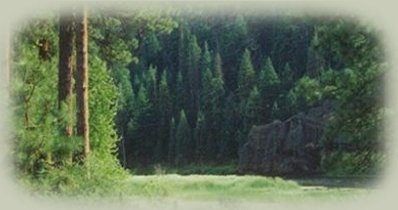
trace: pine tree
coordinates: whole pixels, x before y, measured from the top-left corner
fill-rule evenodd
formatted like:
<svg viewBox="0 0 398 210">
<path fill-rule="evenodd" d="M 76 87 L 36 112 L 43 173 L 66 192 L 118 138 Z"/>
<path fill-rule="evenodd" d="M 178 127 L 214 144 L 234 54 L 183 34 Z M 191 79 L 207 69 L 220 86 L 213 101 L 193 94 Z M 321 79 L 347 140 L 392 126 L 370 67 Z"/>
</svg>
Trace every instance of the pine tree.
<svg viewBox="0 0 398 210">
<path fill-rule="evenodd" d="M 224 96 L 225 91 L 224 88 L 224 81 L 222 71 L 222 61 L 220 56 L 219 53 L 216 53 L 214 60 L 213 74 L 212 85 L 213 95 L 212 93 L 213 101 L 213 109 L 220 109 L 222 104 L 222 99 Z"/>
<path fill-rule="evenodd" d="M 174 117 L 172 117 L 171 120 L 169 129 L 170 131 L 169 137 L 168 150 L 168 154 L 167 152 L 168 157 L 168 161 L 171 163 L 175 163 L 176 157 L 176 127 Z"/>
<path fill-rule="evenodd" d="M 221 45 L 219 51 L 223 58 L 224 66 L 226 71 L 224 73 L 226 85 L 226 90 L 236 91 L 239 85 L 239 64 L 240 56 L 248 46 L 248 30 L 246 21 L 244 17 L 238 14 L 233 21 L 229 23 L 224 23 L 221 32 Z"/>
<path fill-rule="evenodd" d="M 231 92 L 226 98 L 224 103 L 222 107 L 222 118 L 223 120 L 220 127 L 223 132 L 222 135 L 222 140 L 217 146 L 217 151 L 224 157 L 230 159 L 234 159 L 238 158 L 238 149 L 240 145 L 240 141 L 238 133 L 239 133 L 243 126 L 242 123 L 242 116 L 239 104 L 237 101 L 237 97 Z"/>
<path fill-rule="evenodd" d="M 73 47 L 74 35 L 73 20 L 73 16 L 69 15 L 61 14 L 59 21 L 59 46 L 58 85 L 58 97 L 59 109 L 62 109 L 62 105 L 65 104 L 67 108 L 66 120 L 64 129 L 66 137 L 71 137 L 73 133 L 73 101 L 72 97 L 73 91 L 72 87 L 73 71 Z M 72 161 L 72 154 L 70 154 L 69 161 Z"/>
<path fill-rule="evenodd" d="M 213 93 L 212 84 L 213 76 L 211 71 L 210 69 L 206 69 L 203 75 L 202 82 L 201 100 L 200 104 L 201 108 L 205 113 L 209 112 L 212 108 L 212 103 L 213 96 L 212 91 Z"/>
<path fill-rule="evenodd" d="M 150 65 L 145 77 L 147 92 L 148 90 L 149 101 L 150 99 L 151 103 L 156 103 L 158 99 L 158 93 L 157 76 L 156 78 L 157 72 L 157 68 L 151 65 Z"/>
<path fill-rule="evenodd" d="M 206 71 L 206 70 L 211 69 L 211 63 L 212 61 L 210 51 L 209 51 L 207 42 L 205 42 L 204 45 L 204 49 L 201 57 L 200 68 L 200 81 L 199 79 L 200 85 L 199 83 L 200 90 L 198 91 L 202 91 L 203 85 L 203 81 L 201 81 L 205 78 L 203 78 Z"/>
<path fill-rule="evenodd" d="M 186 62 L 187 56 L 187 46 L 186 41 L 187 43 L 187 38 L 186 29 L 185 29 L 183 24 L 180 24 L 179 29 L 178 50 L 178 71 L 185 77 L 187 73 L 187 66 Z"/>
<path fill-rule="evenodd" d="M 214 61 L 213 72 L 212 72 L 214 76 L 215 79 L 220 80 L 220 81 L 222 85 L 224 84 L 224 80 L 222 66 L 222 60 L 220 55 L 218 52 L 215 54 Z"/>
<path fill-rule="evenodd" d="M 77 75 L 76 86 L 78 111 L 77 118 L 77 134 L 83 137 L 84 141 L 84 157 L 87 157 L 90 151 L 89 130 L 89 124 L 88 95 L 88 90 L 89 86 L 88 81 L 88 42 L 87 19 L 87 12 L 86 8 L 81 8 L 77 15 L 76 28 L 76 61 Z"/>
<path fill-rule="evenodd" d="M 290 66 L 289 63 L 285 63 L 284 67 L 279 76 L 280 80 L 281 80 L 282 88 L 283 90 L 290 89 L 292 85 L 294 76 Z"/>
<path fill-rule="evenodd" d="M 261 120 L 259 113 L 261 113 L 261 108 L 262 110 L 261 103 L 261 96 L 256 86 L 254 86 L 247 100 L 245 108 L 245 113 L 244 117 L 245 117 L 244 121 L 245 133 L 247 133 L 253 124 L 254 125 L 258 125 L 260 122 L 260 118 Z"/>
<path fill-rule="evenodd" d="M 162 50 L 161 45 L 155 33 L 153 32 L 149 32 L 144 38 L 142 45 L 143 45 L 142 51 L 142 56 L 146 57 L 147 61 L 150 63 L 157 63 L 157 61 L 160 60 L 156 58 L 159 56 L 157 56 L 160 52 Z"/>
<path fill-rule="evenodd" d="M 276 73 L 271 60 L 270 57 L 267 57 L 265 64 L 261 70 L 259 74 L 259 77 L 258 84 L 261 90 L 265 90 L 267 88 L 275 86 L 280 84 L 280 81 L 278 76 L 277 73 Z"/>
<path fill-rule="evenodd" d="M 240 144 L 244 144 L 246 142 L 246 138 L 252 126 L 260 124 L 262 116 L 259 114 L 263 108 L 261 102 L 261 96 L 256 86 L 254 86 L 250 93 L 250 94 L 245 104 L 244 110 L 243 121 L 243 129 L 239 130 L 241 135 L 239 140 Z"/>
<path fill-rule="evenodd" d="M 281 82 L 280 93 L 278 97 L 275 102 L 277 106 L 277 108 L 273 108 L 271 119 L 277 119 L 284 120 L 294 114 L 295 108 L 295 96 L 293 91 L 291 91 L 293 86 L 293 73 L 291 70 L 289 63 L 286 63 L 283 70 L 282 70 L 280 74 Z"/>
<path fill-rule="evenodd" d="M 129 110 L 134 106 L 133 104 L 135 92 L 133 88 L 132 84 L 130 80 L 131 76 L 130 75 L 130 71 L 126 68 L 121 68 L 119 69 L 115 69 L 109 72 L 113 73 L 112 77 L 114 78 L 114 82 L 117 87 L 119 92 L 117 102 L 117 114 L 115 119 L 117 131 L 118 131 L 118 135 L 121 139 L 119 147 L 119 155 L 125 156 L 125 149 L 124 145 L 127 137 L 128 123 L 131 117 L 130 114 L 131 114 Z M 126 158 L 124 156 L 123 160 L 124 166 L 126 166 Z M 139 83 L 134 86 L 138 89 Z"/>
<path fill-rule="evenodd" d="M 238 96 L 240 100 L 243 100 L 248 97 L 249 94 L 254 84 L 255 80 L 255 72 L 251 61 L 250 50 L 246 49 L 243 54 L 241 60 L 240 66 L 238 74 L 238 91 L 237 89 Z"/>
<path fill-rule="evenodd" d="M 186 103 L 188 108 L 187 111 L 187 119 L 192 129 L 196 126 L 197 116 L 199 109 L 199 93 L 200 69 L 200 64 L 201 50 L 197 42 L 197 38 L 193 34 L 190 38 L 188 46 L 188 55 L 187 59 L 188 65 L 188 80 L 189 84 L 188 89 L 185 91 L 188 92 L 187 103 Z"/>
<path fill-rule="evenodd" d="M 180 110 L 184 109 L 185 102 L 185 98 L 184 98 L 186 90 L 184 84 L 183 76 L 181 72 L 178 72 L 176 78 L 176 80 L 174 100 L 173 115 L 174 115 L 176 120 L 180 119 L 179 118 L 178 116 L 180 112 Z"/>
<path fill-rule="evenodd" d="M 156 148 L 154 153 L 155 157 L 155 160 L 159 161 L 163 160 L 163 158 L 167 157 L 167 148 L 170 132 L 170 123 L 172 103 L 170 99 L 169 90 L 166 76 L 167 72 L 164 70 L 161 76 L 159 87 L 159 96 L 157 104 L 157 112 L 159 117 L 158 122 L 159 122 L 158 127 L 158 136 L 156 144 Z"/>
<path fill-rule="evenodd" d="M 192 134 L 191 129 L 187 121 L 186 115 L 184 110 L 181 110 L 179 119 L 176 131 L 176 161 L 175 159 L 176 165 L 182 165 L 186 163 L 190 158 L 192 154 L 193 153 L 190 153 L 192 148 L 189 148 L 190 144 L 191 146 Z"/>
<path fill-rule="evenodd" d="M 203 162 L 203 161 L 205 157 L 205 150 L 206 144 L 205 140 L 207 136 L 206 128 L 205 124 L 206 120 L 205 119 L 205 115 L 201 112 L 198 113 L 198 118 L 196 124 L 197 125 L 194 130 L 194 149 L 195 147 L 194 156 L 194 160 L 196 160 L 198 162 Z"/>
<path fill-rule="evenodd" d="M 36 47 L 32 47 L 32 42 L 43 38 L 43 32 L 48 35 L 48 42 L 54 44 L 55 49 L 58 47 L 56 41 L 57 35 L 56 26 L 56 22 L 49 19 L 35 19 L 28 22 L 24 28 L 14 37 L 16 42 L 13 42 L 13 55 L 12 75 L 10 84 L 12 88 L 12 94 L 13 116 L 15 113 L 15 124 L 16 128 L 15 139 L 15 160 L 18 170 L 15 172 L 21 172 L 30 176 L 36 177 L 48 168 L 48 164 L 52 161 L 51 156 L 54 154 L 59 155 L 55 148 L 62 148 L 62 145 L 69 145 L 71 139 L 64 139 L 64 124 L 59 125 L 59 111 L 57 92 L 57 86 L 58 72 L 57 59 L 42 60 L 38 55 Z M 60 126 L 63 131 L 60 136 Z"/>
<path fill-rule="evenodd" d="M 267 58 L 264 65 L 259 74 L 259 77 L 257 83 L 259 88 L 259 92 L 261 97 L 261 104 L 262 108 L 260 112 L 258 113 L 260 116 L 260 122 L 263 123 L 267 123 L 271 121 L 271 113 L 272 107 L 279 94 L 280 81 L 278 76 L 273 66 L 271 59 L 268 56 Z"/>
<path fill-rule="evenodd" d="M 202 110 L 204 117 L 204 125 L 206 130 L 205 137 L 203 137 L 207 140 L 202 143 L 206 144 L 202 147 L 203 153 L 206 158 L 212 159 L 216 158 L 218 145 L 222 140 L 223 136 L 222 131 L 218 128 L 223 122 L 222 108 L 223 104 L 224 92 L 224 81 L 222 77 L 221 61 L 220 57 L 218 53 L 216 53 L 213 65 L 212 72 L 208 69 L 205 73 L 203 79 L 203 85 L 202 99 L 203 103 Z"/>
<path fill-rule="evenodd" d="M 138 163 L 144 164 L 149 164 L 153 159 L 154 145 L 156 145 L 157 136 L 157 132 L 153 131 L 157 129 L 158 122 L 157 115 L 155 115 L 156 111 L 154 106 L 149 99 L 147 89 L 141 85 L 134 101 L 134 106 L 131 110 L 132 114 L 131 113 L 132 118 L 129 123 L 128 130 L 129 135 L 128 144 L 128 153 L 132 155 L 128 159 Z M 133 164 L 129 160 L 129 165 Z"/>
<path fill-rule="evenodd" d="M 311 77 L 319 78 L 321 73 L 323 70 L 325 66 L 325 61 L 322 55 L 321 54 L 319 46 L 318 48 L 319 43 L 317 34 L 316 32 L 308 48 L 307 55 L 306 73 Z"/>
</svg>

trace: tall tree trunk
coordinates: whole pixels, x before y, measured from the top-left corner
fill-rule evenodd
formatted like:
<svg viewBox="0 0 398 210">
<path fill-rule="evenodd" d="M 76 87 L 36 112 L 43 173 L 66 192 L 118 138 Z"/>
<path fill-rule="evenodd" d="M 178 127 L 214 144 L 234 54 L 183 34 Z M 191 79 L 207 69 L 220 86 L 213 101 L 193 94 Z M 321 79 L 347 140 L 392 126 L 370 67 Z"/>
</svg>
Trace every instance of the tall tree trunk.
<svg viewBox="0 0 398 210">
<path fill-rule="evenodd" d="M 77 103 L 77 134 L 83 137 L 84 141 L 84 158 L 86 158 L 90 152 L 89 131 L 88 89 L 89 88 L 88 79 L 88 45 L 87 16 L 87 12 L 86 8 L 80 8 L 77 13 L 76 18 L 76 57 L 77 79 L 76 83 Z"/>
<path fill-rule="evenodd" d="M 59 20 L 59 62 L 58 69 L 59 67 L 58 76 L 58 95 L 59 109 L 61 109 L 62 104 L 65 103 L 67 107 L 67 119 L 65 127 L 65 134 L 67 137 L 71 137 L 73 133 L 73 109 L 72 92 L 73 58 L 73 40 L 74 36 L 73 23 L 73 18 L 72 14 L 61 14 Z M 72 154 L 70 154 L 69 161 L 73 160 L 72 159 Z"/>
<path fill-rule="evenodd" d="M 73 21 L 72 16 L 66 16 L 62 15 L 60 18 L 59 23 L 60 24 L 59 29 L 59 72 L 58 76 L 59 80 L 58 87 L 59 95 L 58 93 L 59 109 L 62 103 L 66 103 L 68 108 L 67 110 L 68 114 L 68 120 L 65 132 L 67 136 L 72 136 L 72 112 L 73 114 L 72 105 L 72 85 L 73 63 Z"/>
</svg>

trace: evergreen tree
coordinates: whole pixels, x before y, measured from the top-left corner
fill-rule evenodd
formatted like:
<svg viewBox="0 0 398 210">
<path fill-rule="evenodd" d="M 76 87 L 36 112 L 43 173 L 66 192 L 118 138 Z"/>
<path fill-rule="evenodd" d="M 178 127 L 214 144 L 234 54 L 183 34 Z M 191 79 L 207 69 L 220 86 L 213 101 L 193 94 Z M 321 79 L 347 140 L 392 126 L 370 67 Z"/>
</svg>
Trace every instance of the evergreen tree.
<svg viewBox="0 0 398 210">
<path fill-rule="evenodd" d="M 126 68 L 116 69 L 112 71 L 115 85 L 118 87 L 119 96 L 117 100 L 117 115 L 115 120 L 118 133 L 118 136 L 122 139 L 119 146 L 120 150 L 119 151 L 120 155 L 124 156 L 125 152 L 125 148 L 124 147 L 126 138 L 127 138 L 128 123 L 131 117 L 130 114 L 131 114 L 130 109 L 134 106 L 133 103 L 135 93 L 133 89 L 132 85 L 130 81 L 130 71 Z M 139 84 L 136 84 L 135 88 L 139 89 Z M 123 162 L 126 163 L 125 159 L 124 157 Z"/>
<path fill-rule="evenodd" d="M 181 109 L 180 116 L 176 130 L 176 150 L 175 148 L 176 154 L 176 159 L 175 161 L 178 166 L 185 164 L 189 161 L 192 154 L 192 148 L 188 148 L 191 144 L 192 138 L 191 139 L 192 135 L 191 129 L 187 121 L 186 115 L 184 110 L 182 110 Z"/>
<path fill-rule="evenodd" d="M 187 107 L 187 119 L 192 129 L 196 126 L 197 116 L 199 109 L 199 91 L 200 71 L 200 66 L 201 50 L 197 42 L 197 38 L 193 35 L 189 40 L 188 49 L 188 55 L 187 59 L 188 65 L 188 79 L 189 85 L 187 90 L 184 90 L 189 94 L 186 101 Z"/>
<path fill-rule="evenodd" d="M 255 80 L 255 72 L 251 61 L 250 50 L 246 49 L 243 54 L 241 60 L 240 66 L 238 74 L 238 87 L 237 91 L 239 99 L 243 100 L 248 97 L 249 94 L 254 84 Z"/>
<path fill-rule="evenodd" d="M 325 62 L 323 57 L 321 54 L 319 46 L 318 48 L 319 42 L 317 34 L 316 32 L 308 48 L 307 63 L 306 65 L 307 69 L 306 73 L 311 77 L 319 78 L 325 66 Z"/>
<path fill-rule="evenodd" d="M 221 142 L 217 146 L 217 150 L 224 158 L 235 160 L 238 156 L 238 149 L 241 145 L 239 133 L 242 128 L 242 116 L 239 104 L 237 101 L 237 97 L 231 92 L 226 98 L 224 103 L 222 107 L 222 118 L 223 120 L 220 127 L 221 127 L 223 137 Z"/>
<path fill-rule="evenodd" d="M 184 107 L 185 97 L 184 98 L 185 94 L 186 88 L 185 90 L 183 76 L 181 72 L 178 72 L 176 77 L 176 89 L 174 97 L 174 109 L 173 114 L 175 117 L 175 119 L 179 120 L 179 118 L 178 116 L 180 112 Z"/>
<path fill-rule="evenodd" d="M 15 38 L 14 51 L 14 61 L 11 78 L 12 95 L 13 99 L 11 102 L 15 107 L 14 111 L 15 119 L 15 155 L 16 168 L 18 174 L 27 174 L 34 178 L 38 178 L 42 172 L 46 170 L 51 163 L 51 156 L 57 154 L 56 148 L 61 148 L 71 142 L 76 143 L 73 139 L 69 139 L 62 138 L 65 132 L 59 133 L 60 127 L 63 126 L 58 124 L 60 114 L 53 111 L 59 111 L 57 92 L 53 90 L 57 85 L 57 60 L 51 58 L 43 61 L 36 48 L 32 47 L 32 41 L 40 40 L 44 32 L 48 37 L 48 42 L 53 43 L 57 50 L 58 44 L 56 41 L 58 35 L 55 30 L 56 22 L 49 19 L 34 19 L 29 22 L 24 30 L 20 31 Z"/>
<path fill-rule="evenodd" d="M 168 154 L 167 152 L 168 157 L 168 161 L 171 163 L 175 163 L 176 157 L 176 126 L 175 122 L 174 117 L 171 118 L 170 127 L 169 141 L 168 146 Z"/>
<path fill-rule="evenodd" d="M 77 17 L 76 50 L 77 51 L 76 56 L 77 80 L 76 78 L 77 105 L 78 109 L 77 118 L 77 135 L 82 136 L 84 141 L 84 149 L 83 154 L 86 159 L 90 152 L 89 127 L 89 121 L 88 90 L 89 85 L 88 82 L 88 42 L 87 19 L 87 9 L 82 7 L 80 12 L 79 10 Z"/>
<path fill-rule="evenodd" d="M 293 74 L 290 67 L 289 63 L 286 63 L 284 67 L 284 68 L 280 74 L 281 82 L 280 93 L 278 97 L 275 102 L 277 105 L 277 109 L 273 108 L 271 119 L 277 119 L 284 120 L 294 114 L 296 110 L 294 105 L 296 105 L 294 92 L 292 91 L 293 81 Z"/>
<path fill-rule="evenodd" d="M 157 76 L 157 70 L 155 66 L 150 65 L 148 71 L 147 71 L 145 76 L 146 86 L 148 92 L 149 100 L 153 103 L 155 104 L 157 102 L 158 98 L 158 88 L 157 79 L 156 74 Z"/>
<path fill-rule="evenodd" d="M 142 43 L 143 47 L 142 48 L 142 52 L 141 56 L 144 56 L 146 59 L 148 63 L 157 64 L 157 63 L 159 59 L 157 59 L 158 55 L 162 49 L 159 41 L 155 33 L 156 32 L 149 32 L 144 38 Z"/>
<path fill-rule="evenodd" d="M 187 37 L 188 35 L 184 26 L 184 24 L 180 24 L 179 29 L 178 27 L 179 32 L 178 47 L 178 71 L 183 75 L 181 76 L 186 77 L 187 71 L 187 65 L 186 61 L 188 52 L 187 51 Z"/>
<path fill-rule="evenodd" d="M 207 121 L 206 125 L 210 126 L 208 130 L 212 138 L 210 138 L 211 143 L 210 147 L 211 146 L 219 149 L 214 150 L 219 152 L 217 154 L 219 159 L 226 158 L 224 150 L 225 150 L 224 143 L 225 139 L 223 132 L 219 127 L 224 123 L 223 114 L 223 106 L 225 94 L 223 74 L 222 73 L 222 62 L 219 54 L 217 52 L 215 55 L 213 67 L 213 78 L 211 82 L 210 111 L 208 116 L 206 116 Z M 215 151 L 211 149 L 210 149 L 207 151 Z"/>
<path fill-rule="evenodd" d="M 224 64 L 226 88 L 229 90 L 234 91 L 238 88 L 239 84 L 239 64 L 240 56 L 248 46 L 248 30 L 246 21 L 244 17 L 238 14 L 233 21 L 222 24 L 221 39 L 221 46 L 218 50 L 223 57 Z"/>
<path fill-rule="evenodd" d="M 200 85 L 199 83 L 200 90 L 198 91 L 202 91 L 203 86 L 203 82 L 204 78 L 203 78 L 206 71 L 206 70 L 210 70 L 211 68 L 212 61 L 210 51 L 209 51 L 207 42 L 204 43 L 204 48 L 201 59 L 200 68 Z"/>
<path fill-rule="evenodd" d="M 63 14 L 60 16 L 59 21 L 59 66 L 58 64 L 59 71 L 58 80 L 59 88 L 58 92 L 59 106 L 61 106 L 61 103 L 66 102 L 69 110 L 68 113 L 73 112 L 70 108 L 72 104 L 72 93 L 73 65 L 72 60 L 73 62 L 73 51 L 74 31 L 73 22 L 72 18 Z M 70 136 L 72 133 L 72 128 L 68 125 L 68 128 L 66 128 L 66 134 Z M 70 122 L 67 123 L 70 124 L 72 123 Z"/>
<path fill-rule="evenodd" d="M 248 133 L 252 125 L 257 125 L 259 124 L 261 119 L 259 113 L 261 113 L 262 108 L 261 105 L 261 96 L 256 86 L 254 86 L 247 100 L 245 108 L 244 123 L 244 129 L 245 127 L 244 133 Z"/>
<path fill-rule="evenodd" d="M 159 161 L 163 160 L 163 158 L 167 157 L 167 147 L 169 138 L 170 130 L 170 123 L 172 103 L 170 98 L 166 75 L 166 70 L 164 70 L 162 74 L 159 86 L 159 99 L 157 105 L 159 120 L 158 119 L 159 124 L 157 133 L 159 134 L 157 139 L 155 153 L 154 151 L 155 156 L 155 160 Z"/>
<path fill-rule="evenodd" d="M 58 81 L 58 98 L 59 108 L 61 109 L 63 103 L 65 103 L 67 107 L 67 117 L 64 129 L 66 137 L 71 137 L 73 133 L 73 100 L 72 96 L 73 92 L 72 86 L 73 72 L 73 46 L 74 34 L 73 21 L 71 17 L 64 14 L 59 17 L 59 48 Z M 72 162 L 72 153 L 69 158 Z"/>
<path fill-rule="evenodd" d="M 280 80 L 281 80 L 282 88 L 283 90 L 290 89 L 292 85 L 294 76 L 290 66 L 289 63 L 285 63 L 284 67 L 279 76 Z"/>
<path fill-rule="evenodd" d="M 206 70 L 203 75 L 202 82 L 202 86 L 201 97 L 201 101 L 200 106 L 201 104 L 201 110 L 202 110 L 206 113 L 210 111 L 212 108 L 212 103 L 213 92 L 212 83 L 213 77 L 212 73 L 210 69 L 206 69 Z"/>
<path fill-rule="evenodd" d="M 222 62 L 220 54 L 218 52 L 215 54 L 214 61 L 213 74 L 215 79 L 221 80 L 219 81 L 223 83 L 221 84 L 224 84 L 224 80 L 222 66 Z"/>
<path fill-rule="evenodd" d="M 157 133 L 152 131 L 157 129 L 157 121 L 153 104 L 150 101 L 148 97 L 148 92 L 144 86 L 141 86 L 138 92 L 134 101 L 134 106 L 131 110 L 132 114 L 131 113 L 132 118 L 129 123 L 128 128 L 128 141 L 127 143 L 128 147 L 127 151 L 129 155 L 128 160 L 128 164 L 130 167 L 135 163 L 148 164 L 152 161 L 154 146 L 156 143 Z"/>
<path fill-rule="evenodd" d="M 206 143 L 205 141 L 208 136 L 206 130 L 205 122 L 206 122 L 204 114 L 201 112 L 199 112 L 198 117 L 198 119 L 196 125 L 197 125 L 194 130 L 194 145 L 195 150 L 194 154 L 194 158 L 197 162 L 202 163 L 205 158 L 206 153 L 205 152 L 206 147 Z"/>
<path fill-rule="evenodd" d="M 222 62 L 219 54 L 217 52 L 214 59 L 213 76 L 212 83 L 212 89 L 213 93 L 212 95 L 213 105 L 213 109 L 220 109 L 222 105 L 222 99 L 224 96 L 225 91 L 224 88 L 224 81 L 222 71 Z"/>
<path fill-rule="evenodd" d="M 267 123 L 271 121 L 271 113 L 272 107 L 279 94 L 280 90 L 280 81 L 278 76 L 273 66 L 271 59 L 268 56 L 264 65 L 259 74 L 258 81 L 257 81 L 261 98 L 261 105 L 263 109 L 259 110 L 260 120 L 261 123 Z"/>
</svg>

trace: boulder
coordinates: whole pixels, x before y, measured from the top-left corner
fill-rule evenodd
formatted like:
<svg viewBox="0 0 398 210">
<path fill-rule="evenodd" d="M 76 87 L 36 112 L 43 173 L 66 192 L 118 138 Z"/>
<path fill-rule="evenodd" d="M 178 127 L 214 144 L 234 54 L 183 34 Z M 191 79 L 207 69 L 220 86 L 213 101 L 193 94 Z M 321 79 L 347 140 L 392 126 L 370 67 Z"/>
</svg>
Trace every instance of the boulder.
<svg viewBox="0 0 398 210">
<path fill-rule="evenodd" d="M 252 173 L 275 176 L 273 175 L 293 176 L 313 174 L 319 172 L 320 161 L 321 157 L 320 152 L 320 140 L 324 132 L 326 123 L 334 109 L 334 103 L 327 101 L 321 105 L 309 110 L 305 113 L 301 112 L 284 121 L 276 120 L 268 125 L 253 126 L 248 135 L 248 139 L 241 150 L 239 156 L 239 171 L 242 173 Z"/>
</svg>

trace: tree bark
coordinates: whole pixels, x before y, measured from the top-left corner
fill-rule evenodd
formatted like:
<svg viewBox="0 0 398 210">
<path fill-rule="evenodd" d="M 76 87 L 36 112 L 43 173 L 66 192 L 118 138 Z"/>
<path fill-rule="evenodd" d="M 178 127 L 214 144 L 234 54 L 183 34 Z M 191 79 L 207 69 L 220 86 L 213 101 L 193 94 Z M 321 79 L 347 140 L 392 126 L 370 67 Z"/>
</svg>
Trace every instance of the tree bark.
<svg viewBox="0 0 398 210">
<path fill-rule="evenodd" d="M 72 136 L 73 132 L 72 125 L 73 127 L 73 111 L 72 92 L 73 58 L 73 40 L 74 36 L 73 25 L 73 19 L 72 15 L 67 15 L 61 14 L 59 21 L 59 66 L 58 80 L 59 78 L 58 87 L 58 95 L 59 109 L 61 109 L 62 103 L 66 103 L 67 109 L 67 123 L 65 127 L 65 133 L 67 137 Z"/>
<path fill-rule="evenodd" d="M 77 103 L 77 134 L 83 137 L 84 141 L 84 148 L 83 155 L 86 159 L 90 151 L 89 132 L 89 127 L 88 92 L 89 85 L 88 82 L 88 49 L 87 12 L 86 8 L 80 8 L 77 13 L 76 18 L 76 57 L 77 79 L 76 83 Z"/>
</svg>

